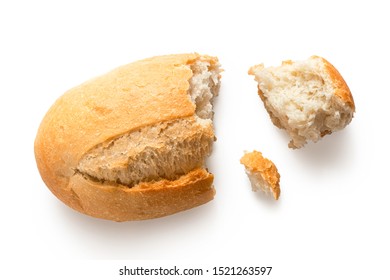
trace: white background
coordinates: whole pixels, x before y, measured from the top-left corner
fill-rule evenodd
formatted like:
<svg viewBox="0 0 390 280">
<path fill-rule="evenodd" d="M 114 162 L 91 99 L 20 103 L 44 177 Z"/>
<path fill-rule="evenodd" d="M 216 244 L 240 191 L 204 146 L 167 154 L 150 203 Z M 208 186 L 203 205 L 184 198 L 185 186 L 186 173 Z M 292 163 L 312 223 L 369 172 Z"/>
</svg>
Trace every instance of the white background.
<svg viewBox="0 0 390 280">
<path fill-rule="evenodd" d="M 184 267 L 196 266 L 210 269 L 213 265 L 274 266 L 269 279 L 390 279 L 389 262 L 390 258 L 389 223 L 390 206 L 388 122 L 390 44 L 388 39 L 390 22 L 386 1 L 199 1 L 0 1 L 1 176 L 1 227 L 0 250 L 2 279 L 20 279 L 27 276 L 50 275 L 70 279 L 119 279 L 118 270 L 121 266 L 180 264 Z M 148 221 L 118 223 L 91 218 L 75 212 L 58 201 L 46 188 L 37 171 L 33 151 L 34 138 L 41 119 L 54 101 L 69 88 L 120 65 L 151 56 L 194 51 L 218 56 L 224 70 L 221 91 L 215 106 L 215 126 L 218 139 L 208 165 L 215 178 L 216 198 L 211 202 L 198 208 L 167 217 Z M 289 150 L 287 134 L 273 126 L 257 94 L 256 84 L 247 73 L 249 66 L 263 62 L 268 66 L 277 64 L 286 59 L 304 59 L 314 54 L 323 56 L 336 66 L 349 85 L 356 103 L 356 116 L 348 127 L 300 150 Z M 249 182 L 239 161 L 244 150 L 259 150 L 276 164 L 281 174 L 281 198 L 278 202 L 251 191 Z M 233 277 L 228 279 L 259 279 L 255 277 Z"/>
</svg>

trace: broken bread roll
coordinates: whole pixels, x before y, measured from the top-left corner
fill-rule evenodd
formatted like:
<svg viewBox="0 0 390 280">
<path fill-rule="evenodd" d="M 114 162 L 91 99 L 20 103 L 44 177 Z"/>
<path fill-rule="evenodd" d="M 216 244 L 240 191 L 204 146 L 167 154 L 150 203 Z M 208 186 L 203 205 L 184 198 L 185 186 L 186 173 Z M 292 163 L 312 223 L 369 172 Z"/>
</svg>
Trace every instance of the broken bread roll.
<svg viewBox="0 0 390 280">
<path fill-rule="evenodd" d="M 278 127 L 286 130 L 292 139 L 288 146 L 291 148 L 300 148 L 304 146 L 308 140 L 316 142 L 324 136 L 331 133 L 342 129 L 351 122 L 355 109 L 354 101 L 351 93 L 345 81 L 335 67 L 326 60 L 318 56 L 313 56 L 308 59 L 303 61 L 284 61 L 281 66 L 265 68 L 263 64 L 256 65 L 250 68 L 249 74 L 255 76 L 255 79 L 258 83 L 258 93 L 262 100 L 274 124 Z"/>
<path fill-rule="evenodd" d="M 97 218 L 119 221 L 151 219 L 168 215 L 198 206 L 213 199 L 215 191 L 212 185 L 214 176 L 205 169 L 205 160 L 210 155 L 214 139 L 212 103 L 219 90 L 221 69 L 216 57 L 204 56 L 197 54 L 181 54 L 155 57 L 135 62 L 118 68 L 102 76 L 86 82 L 70 90 L 58 99 L 46 114 L 38 130 L 35 142 L 35 157 L 41 176 L 49 189 L 67 205 L 78 211 Z"/>
<path fill-rule="evenodd" d="M 251 183 L 252 189 L 255 192 L 260 190 L 266 193 L 271 193 L 276 201 L 278 200 L 280 195 L 280 184 L 279 186 L 280 179 L 280 175 L 274 163 L 270 160 L 264 157 L 261 152 L 255 151 L 249 153 L 245 153 L 243 157 L 241 158 L 240 163 L 245 166 L 245 170 Z"/>
</svg>

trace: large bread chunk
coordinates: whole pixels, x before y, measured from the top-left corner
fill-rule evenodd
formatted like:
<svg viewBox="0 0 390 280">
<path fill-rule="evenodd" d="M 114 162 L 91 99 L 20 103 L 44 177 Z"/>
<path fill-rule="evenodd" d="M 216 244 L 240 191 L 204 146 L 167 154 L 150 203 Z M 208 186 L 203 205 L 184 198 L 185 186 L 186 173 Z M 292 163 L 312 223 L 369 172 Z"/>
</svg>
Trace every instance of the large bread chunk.
<svg viewBox="0 0 390 280">
<path fill-rule="evenodd" d="M 39 128 L 35 142 L 35 155 L 39 171 L 48 188 L 63 202 L 76 210 L 95 217 L 118 221 L 149 219 L 168 215 L 203 204 L 213 199 L 215 191 L 212 185 L 213 175 L 205 169 L 205 160 L 211 153 L 214 136 L 212 120 L 212 101 L 218 93 L 220 82 L 220 70 L 217 58 L 195 54 L 181 54 L 155 57 L 135 62 L 118 68 L 102 76 L 86 82 L 70 90 L 58 99 L 45 116 Z"/>
<path fill-rule="evenodd" d="M 331 133 L 342 129 L 351 122 L 355 109 L 354 101 L 351 93 L 345 81 L 335 67 L 323 58 L 317 56 L 313 56 L 308 59 L 301 61 L 284 61 L 281 66 L 265 68 L 263 64 L 256 65 L 250 68 L 249 74 L 254 75 L 255 79 L 258 83 L 258 93 L 262 100 L 274 124 L 278 127 L 286 130 L 291 137 L 290 148 L 301 148 L 310 140 L 316 142 L 324 136 Z"/>
</svg>

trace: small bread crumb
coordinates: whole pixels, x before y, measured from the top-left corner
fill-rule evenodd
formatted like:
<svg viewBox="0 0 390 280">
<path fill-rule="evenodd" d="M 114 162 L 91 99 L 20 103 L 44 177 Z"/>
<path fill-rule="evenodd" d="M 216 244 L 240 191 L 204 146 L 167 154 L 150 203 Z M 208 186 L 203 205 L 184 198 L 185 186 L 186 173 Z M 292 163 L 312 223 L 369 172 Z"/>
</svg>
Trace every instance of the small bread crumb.
<svg viewBox="0 0 390 280">
<path fill-rule="evenodd" d="M 274 163 L 267 158 L 263 157 L 262 153 L 254 150 L 253 152 L 249 153 L 245 153 L 243 157 L 241 158 L 240 163 L 245 166 L 246 172 L 250 181 L 252 186 L 252 190 L 256 192 L 256 191 L 261 190 L 266 193 L 272 193 L 273 197 L 278 201 L 280 194 L 280 184 L 279 186 L 280 179 L 280 175 Z"/>
</svg>

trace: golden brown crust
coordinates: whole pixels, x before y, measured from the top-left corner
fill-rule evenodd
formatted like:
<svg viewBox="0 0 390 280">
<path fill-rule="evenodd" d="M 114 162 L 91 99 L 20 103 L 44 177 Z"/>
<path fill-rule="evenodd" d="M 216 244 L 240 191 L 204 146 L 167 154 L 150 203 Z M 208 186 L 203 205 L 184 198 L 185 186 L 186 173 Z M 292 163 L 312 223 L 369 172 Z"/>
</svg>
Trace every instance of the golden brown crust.
<svg viewBox="0 0 390 280">
<path fill-rule="evenodd" d="M 312 56 L 312 58 L 317 58 L 321 59 L 322 62 L 326 71 L 330 77 L 333 83 L 333 86 L 335 90 L 334 94 L 340 98 L 342 100 L 355 111 L 355 106 L 352 94 L 347 84 L 339 72 L 330 62 L 323 58 L 318 56 Z"/>
<path fill-rule="evenodd" d="M 174 181 L 164 180 L 151 183 L 142 183 L 132 188 L 124 186 L 102 184 L 89 180 L 78 174 L 72 175 L 67 189 L 77 198 L 80 208 L 76 210 L 97 218 L 119 221 L 137 220 L 141 220 L 161 217 L 172 214 L 204 204 L 213 199 L 215 192 L 214 188 L 212 187 L 213 175 L 202 169 L 196 169 Z"/>
<path fill-rule="evenodd" d="M 251 172 L 255 172 L 260 173 L 263 179 L 269 184 L 271 193 L 277 201 L 281 193 L 279 184 L 280 180 L 280 175 L 274 163 L 270 160 L 264 157 L 263 157 L 262 153 L 257 151 L 250 152 L 252 153 L 247 153 L 241 158 L 240 163 L 244 165 L 246 169 Z"/>
<path fill-rule="evenodd" d="M 135 62 L 118 68 L 104 75 L 86 82 L 70 90 L 58 99 L 45 116 L 39 128 L 35 141 L 34 150 L 39 171 L 45 183 L 56 196 L 70 206 L 78 211 L 85 212 L 86 207 L 93 204 L 92 197 L 84 196 L 82 191 L 75 185 L 77 165 L 84 154 L 97 145 L 120 135 L 161 122 L 189 117 L 195 115 L 195 105 L 191 102 L 187 92 L 189 88 L 189 80 L 192 76 L 192 71 L 187 65 L 198 59 L 205 60 L 214 65 L 218 63 L 215 57 L 202 56 L 195 54 L 170 55 L 155 57 Z M 204 189 L 208 189 L 207 199 L 203 198 L 196 203 L 200 204 L 212 199 L 211 192 L 212 174 L 211 176 L 196 183 Z M 87 210 L 92 216 L 109 217 L 115 220 L 124 220 L 124 213 L 115 218 L 115 213 L 99 213 L 99 208 L 96 213 L 91 210 Z M 111 188 L 103 188 L 98 191 L 107 194 L 106 200 L 110 198 L 113 194 L 117 194 L 121 191 L 113 192 Z M 180 208 L 173 205 L 171 211 L 165 210 L 167 214 Z M 129 192 L 125 191 L 120 197 L 124 199 Z M 158 215 L 145 213 L 145 218 Z M 92 186 L 89 182 L 81 185 Z M 136 219 L 143 219 L 140 215 Z"/>
</svg>

